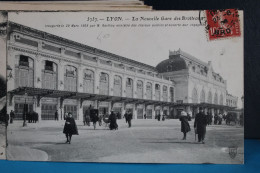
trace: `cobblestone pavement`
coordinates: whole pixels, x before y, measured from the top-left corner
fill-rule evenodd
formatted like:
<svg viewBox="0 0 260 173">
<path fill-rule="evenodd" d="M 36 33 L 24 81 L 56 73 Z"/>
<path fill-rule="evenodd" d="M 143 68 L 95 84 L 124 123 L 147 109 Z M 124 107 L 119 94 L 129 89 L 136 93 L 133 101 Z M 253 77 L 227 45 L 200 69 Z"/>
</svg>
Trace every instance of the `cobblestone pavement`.
<svg viewBox="0 0 260 173">
<path fill-rule="evenodd" d="M 115 131 L 111 131 L 103 124 L 94 131 L 93 126 L 83 126 L 81 122 L 78 122 L 79 135 L 73 136 L 71 144 L 65 144 L 65 135 L 62 133 L 64 121 L 57 122 L 53 121 L 43 121 L 40 123 L 30 124 L 26 127 L 22 127 L 22 122 L 18 121 L 8 126 L 8 143 L 7 158 L 13 160 L 40 160 L 59 161 L 114 162 L 169 163 L 220 163 L 227 164 L 232 163 L 236 164 L 243 163 L 244 157 L 244 140 L 243 128 L 238 126 L 214 125 L 207 127 L 206 144 L 201 144 L 195 141 L 194 130 L 188 133 L 186 142 L 182 140 L 182 134 L 180 131 L 180 120 L 168 120 L 159 122 L 155 120 L 133 120 L 132 124 L 132 128 L 128 128 L 124 120 L 118 120 L 119 130 Z M 238 147 L 237 153 L 235 158 L 231 158 L 229 154 L 229 147 Z M 193 121 L 189 123 L 193 128 Z"/>
</svg>

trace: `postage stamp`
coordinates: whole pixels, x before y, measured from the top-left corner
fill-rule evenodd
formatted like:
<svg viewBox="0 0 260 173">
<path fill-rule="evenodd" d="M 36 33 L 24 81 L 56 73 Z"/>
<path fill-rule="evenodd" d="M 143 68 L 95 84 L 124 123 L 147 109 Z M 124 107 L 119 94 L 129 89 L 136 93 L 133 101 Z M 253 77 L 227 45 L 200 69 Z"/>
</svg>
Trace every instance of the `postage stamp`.
<svg viewBox="0 0 260 173">
<path fill-rule="evenodd" d="M 208 33 L 209 40 L 214 40 L 222 38 L 237 37 L 241 36 L 241 31 L 240 27 L 239 14 L 237 9 L 224 9 L 220 10 L 206 10 L 207 24 L 206 29 Z"/>
</svg>

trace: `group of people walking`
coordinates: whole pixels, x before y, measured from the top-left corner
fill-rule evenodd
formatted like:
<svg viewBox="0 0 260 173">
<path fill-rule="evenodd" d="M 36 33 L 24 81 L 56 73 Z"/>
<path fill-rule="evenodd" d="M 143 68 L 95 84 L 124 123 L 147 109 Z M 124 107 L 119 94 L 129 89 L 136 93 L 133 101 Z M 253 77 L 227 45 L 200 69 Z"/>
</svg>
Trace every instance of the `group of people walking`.
<svg viewBox="0 0 260 173">
<path fill-rule="evenodd" d="M 194 124 L 195 138 L 197 134 L 198 136 L 198 142 L 202 142 L 203 144 L 205 143 L 206 127 L 208 123 L 208 120 L 206 115 L 204 114 L 203 110 L 204 109 L 200 107 L 199 109 L 199 113 L 197 115 L 196 113 Z M 191 119 L 185 111 L 182 111 L 181 114 L 180 118 L 179 118 L 181 122 L 181 131 L 183 134 L 183 140 L 186 140 L 187 134 L 191 129 L 189 123 L 189 122 Z"/>
</svg>

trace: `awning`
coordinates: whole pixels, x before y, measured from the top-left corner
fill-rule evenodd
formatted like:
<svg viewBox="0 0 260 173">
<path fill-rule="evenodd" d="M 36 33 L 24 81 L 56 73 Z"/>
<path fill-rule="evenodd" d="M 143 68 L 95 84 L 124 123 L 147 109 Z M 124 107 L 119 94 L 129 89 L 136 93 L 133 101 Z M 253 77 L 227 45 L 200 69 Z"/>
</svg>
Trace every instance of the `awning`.
<svg viewBox="0 0 260 173">
<path fill-rule="evenodd" d="M 27 93 L 28 96 L 33 96 L 37 97 L 38 101 L 43 97 L 57 98 L 66 99 L 80 99 L 81 103 L 85 100 L 89 100 L 93 101 L 95 100 L 100 101 L 117 103 L 134 104 L 157 105 L 155 106 L 174 106 L 175 104 L 176 103 L 169 102 L 152 100 L 136 98 L 132 98 L 115 96 L 104 95 L 87 93 L 69 91 L 65 91 L 49 89 L 38 88 L 30 87 L 20 87 L 8 92 L 10 94 L 11 98 L 16 95 L 24 95 Z"/>
<path fill-rule="evenodd" d="M 225 105 L 221 105 L 206 103 L 180 103 L 182 104 L 177 104 L 175 105 L 176 107 L 185 106 L 199 107 L 206 108 L 211 108 L 220 109 L 224 109 L 228 110 L 235 109 L 235 107 L 230 107 Z"/>
</svg>

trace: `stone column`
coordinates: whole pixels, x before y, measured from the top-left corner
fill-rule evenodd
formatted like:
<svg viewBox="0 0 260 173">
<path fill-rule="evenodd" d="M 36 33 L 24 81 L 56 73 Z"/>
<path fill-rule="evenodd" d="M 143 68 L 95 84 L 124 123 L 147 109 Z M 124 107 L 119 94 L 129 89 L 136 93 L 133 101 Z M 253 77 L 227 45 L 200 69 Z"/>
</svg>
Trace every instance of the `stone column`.
<svg viewBox="0 0 260 173">
<path fill-rule="evenodd" d="M 95 77 L 94 84 L 94 92 L 95 94 L 99 94 L 99 84 L 100 76 L 100 72 L 97 68 L 95 71 L 95 75 L 94 73 Z"/>
<path fill-rule="evenodd" d="M 35 112 L 39 113 L 38 114 L 38 118 L 39 122 L 42 120 L 42 116 L 41 105 L 41 99 L 40 102 L 39 107 L 37 104 L 37 98 L 35 103 L 34 101 L 35 106 L 36 104 L 35 108 Z"/>
<path fill-rule="evenodd" d="M 153 105 L 152 112 L 152 119 L 155 119 L 155 105 Z"/>
<path fill-rule="evenodd" d="M 134 103 L 133 106 L 133 119 L 137 119 L 137 107 Z"/>
<path fill-rule="evenodd" d="M 80 103 L 81 105 L 80 100 L 76 101 L 78 102 L 78 106 L 77 104 L 78 110 L 79 111 L 78 114 L 79 115 L 78 120 L 81 122 L 83 122 L 83 104 L 81 107 Z"/>
<path fill-rule="evenodd" d="M 124 74 L 122 77 L 122 97 L 126 97 L 126 77 Z"/>
<path fill-rule="evenodd" d="M 79 92 L 83 92 L 83 67 L 80 65 L 78 68 L 78 74 L 77 78 L 78 76 L 77 81 L 77 91 Z"/>
<path fill-rule="evenodd" d="M 160 106 L 160 113 L 161 117 L 160 115 L 160 120 L 162 120 L 163 112 L 163 106 Z"/>
<path fill-rule="evenodd" d="M 112 72 L 110 72 L 109 77 L 109 95 L 112 96 L 113 96 L 114 92 L 114 73 Z"/>
<path fill-rule="evenodd" d="M 155 82 L 152 82 L 152 100 L 155 100 Z"/>
<path fill-rule="evenodd" d="M 61 60 L 58 66 L 58 83 L 57 81 L 58 86 L 58 90 L 64 90 L 64 86 L 65 84 L 64 79 L 65 65 L 63 61 Z"/>
</svg>

